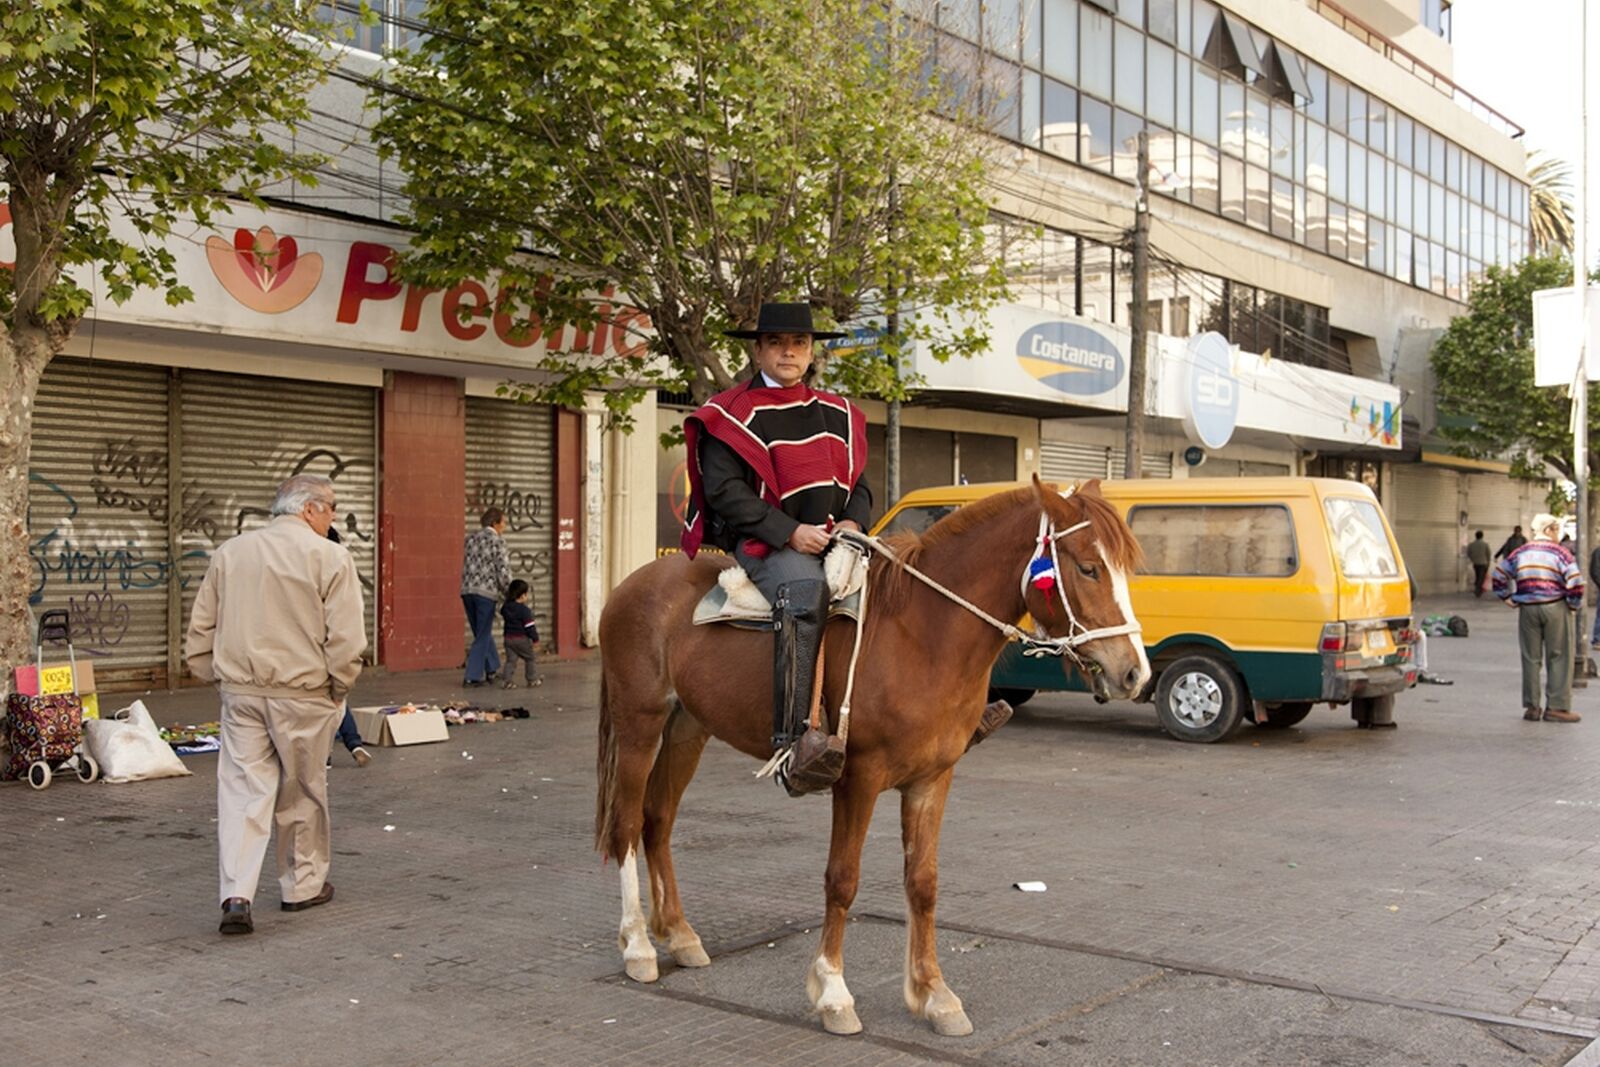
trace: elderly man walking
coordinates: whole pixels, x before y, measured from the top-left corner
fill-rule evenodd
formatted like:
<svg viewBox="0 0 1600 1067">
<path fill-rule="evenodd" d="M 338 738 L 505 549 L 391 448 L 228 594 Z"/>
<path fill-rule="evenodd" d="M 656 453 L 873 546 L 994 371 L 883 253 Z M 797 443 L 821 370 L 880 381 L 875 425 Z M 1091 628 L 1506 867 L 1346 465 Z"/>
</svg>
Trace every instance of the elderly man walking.
<svg viewBox="0 0 1600 1067">
<path fill-rule="evenodd" d="M 1570 710 L 1575 649 L 1573 617 L 1584 601 L 1583 577 L 1571 554 L 1556 541 L 1560 531 L 1560 519 L 1548 514 L 1539 514 L 1532 522 L 1534 539 L 1514 549 L 1496 565 L 1493 578 L 1494 595 L 1519 610 L 1519 640 L 1521 659 L 1523 713 L 1527 721 L 1579 722 L 1582 717 Z M 1545 674 L 1544 687 L 1540 685 L 1541 666 Z"/>
<path fill-rule="evenodd" d="M 218 831 L 223 935 L 252 933 L 251 905 L 274 824 L 278 832 L 276 853 L 282 909 L 293 912 L 329 902 L 335 889 L 327 879 L 330 862 L 330 826 L 325 763 L 346 695 L 359 674 L 366 641 L 363 598 L 353 560 L 343 547 L 325 538 L 337 506 L 332 482 L 317 475 L 296 475 L 279 486 L 269 524 L 226 541 L 214 553 L 194 605 L 185 645 L 186 661 L 195 677 L 218 684 L 221 700 L 221 748 L 218 765 Z"/>
</svg>

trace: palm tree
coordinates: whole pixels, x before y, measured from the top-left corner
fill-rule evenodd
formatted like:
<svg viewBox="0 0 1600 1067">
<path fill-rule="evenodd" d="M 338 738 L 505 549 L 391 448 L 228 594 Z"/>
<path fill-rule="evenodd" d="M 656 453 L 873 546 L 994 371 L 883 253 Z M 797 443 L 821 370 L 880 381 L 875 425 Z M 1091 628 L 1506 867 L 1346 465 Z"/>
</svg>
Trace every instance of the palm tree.
<svg viewBox="0 0 1600 1067">
<path fill-rule="evenodd" d="M 1565 162 L 1537 151 L 1529 153 L 1527 174 L 1533 250 L 1540 254 L 1550 254 L 1563 250 L 1570 251 L 1573 245 L 1573 215 L 1570 194 L 1569 165 Z"/>
</svg>

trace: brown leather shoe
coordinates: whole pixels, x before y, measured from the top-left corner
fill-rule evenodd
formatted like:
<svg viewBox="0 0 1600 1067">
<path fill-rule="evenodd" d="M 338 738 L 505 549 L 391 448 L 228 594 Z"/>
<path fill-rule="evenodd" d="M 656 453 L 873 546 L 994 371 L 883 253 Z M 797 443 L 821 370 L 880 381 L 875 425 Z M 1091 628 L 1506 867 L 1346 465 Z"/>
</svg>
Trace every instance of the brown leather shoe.
<svg viewBox="0 0 1600 1067">
<path fill-rule="evenodd" d="M 281 903 L 282 910 L 292 912 L 314 907 L 325 904 L 332 900 L 334 895 L 334 885 L 330 882 L 326 882 L 321 890 L 314 897 L 301 901 L 293 902 L 285 901 Z"/>
<path fill-rule="evenodd" d="M 794 745 L 789 764 L 780 774 L 780 780 L 789 795 L 796 797 L 831 788 L 842 774 L 846 754 L 845 743 L 836 735 L 831 735 L 811 726 Z"/>
<path fill-rule="evenodd" d="M 1004 700 L 998 700 L 986 705 L 979 724 L 967 745 L 967 751 L 982 741 L 1008 722 L 1014 713 L 1010 704 Z"/>
<path fill-rule="evenodd" d="M 1566 723 L 1576 723 L 1581 721 L 1581 715 L 1566 710 L 1550 709 L 1545 711 L 1543 717 L 1545 721 L 1550 721 Z"/>
<path fill-rule="evenodd" d="M 1531 707 L 1524 708 L 1523 718 L 1527 721 L 1539 721 L 1542 717 L 1542 713 L 1540 709 Z"/>
<path fill-rule="evenodd" d="M 253 932 L 253 920 L 251 914 L 251 902 L 244 898 L 234 897 L 222 902 L 223 917 L 219 927 L 219 932 L 224 935 L 245 935 Z"/>
</svg>

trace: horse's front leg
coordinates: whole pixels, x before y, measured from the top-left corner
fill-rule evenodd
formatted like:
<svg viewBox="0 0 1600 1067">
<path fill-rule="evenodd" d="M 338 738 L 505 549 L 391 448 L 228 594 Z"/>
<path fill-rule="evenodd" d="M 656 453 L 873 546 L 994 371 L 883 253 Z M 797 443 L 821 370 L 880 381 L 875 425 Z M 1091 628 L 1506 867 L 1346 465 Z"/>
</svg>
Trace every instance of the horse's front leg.
<svg viewBox="0 0 1600 1067">
<path fill-rule="evenodd" d="M 851 774 L 833 790 L 832 833 L 825 880 L 826 912 L 819 951 L 807 975 L 806 986 L 810 1003 L 829 1033 L 854 1035 L 863 1029 L 843 977 L 842 948 L 847 919 L 859 882 L 861 851 L 881 785 L 872 776 Z"/>
<path fill-rule="evenodd" d="M 902 788 L 902 833 L 904 852 L 904 882 L 908 908 L 908 929 L 904 984 L 904 999 L 910 1012 L 929 1021 L 936 1033 L 946 1036 L 963 1036 L 971 1033 L 973 1028 L 959 998 L 946 986 L 937 957 L 934 915 L 937 895 L 939 841 L 944 809 L 954 769 L 950 767 L 935 777 Z"/>
</svg>

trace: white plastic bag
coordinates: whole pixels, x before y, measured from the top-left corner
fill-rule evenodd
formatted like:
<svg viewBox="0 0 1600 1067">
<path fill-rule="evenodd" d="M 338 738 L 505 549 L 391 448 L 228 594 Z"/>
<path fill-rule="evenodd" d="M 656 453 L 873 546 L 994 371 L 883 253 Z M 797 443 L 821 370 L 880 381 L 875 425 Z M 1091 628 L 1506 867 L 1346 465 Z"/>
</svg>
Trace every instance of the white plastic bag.
<svg viewBox="0 0 1600 1067">
<path fill-rule="evenodd" d="M 188 775 L 192 774 L 160 735 L 159 730 L 142 701 L 135 700 L 131 706 L 118 710 L 112 717 L 84 721 L 85 740 L 90 754 L 100 765 L 103 781 L 118 783 Z"/>
</svg>

